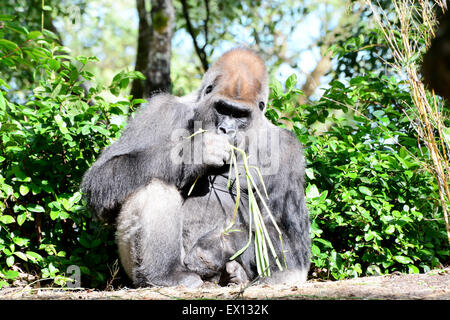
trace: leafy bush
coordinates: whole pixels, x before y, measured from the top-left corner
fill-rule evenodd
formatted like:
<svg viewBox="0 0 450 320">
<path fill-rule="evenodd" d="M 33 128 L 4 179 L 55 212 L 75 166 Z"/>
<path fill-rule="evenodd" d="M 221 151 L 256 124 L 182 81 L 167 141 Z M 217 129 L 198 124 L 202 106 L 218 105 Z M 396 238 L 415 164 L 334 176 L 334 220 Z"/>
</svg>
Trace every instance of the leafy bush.
<svg viewBox="0 0 450 320">
<path fill-rule="evenodd" d="M 308 168 L 306 169 L 307 181 L 306 196 L 312 222 L 312 270 L 318 277 L 338 279 L 355 276 L 387 273 L 395 271 L 414 273 L 429 270 L 449 261 L 450 251 L 446 247 L 446 234 L 439 202 L 439 195 L 436 183 L 432 175 L 423 168 L 428 164 L 427 148 L 418 149 L 415 133 L 409 126 L 409 119 L 401 110 L 403 104 L 411 103 L 409 94 L 401 89 L 402 85 L 393 77 L 373 77 L 369 75 L 352 79 L 349 86 L 335 80 L 317 103 L 300 107 L 291 122 L 299 139 L 304 145 Z M 278 113 L 290 112 L 299 93 L 295 86 L 295 75 L 286 80 L 286 93 L 282 92 L 280 84 L 273 84 L 271 97 L 273 108 L 268 110 L 268 117 L 278 125 L 281 119 Z M 324 134 L 316 135 L 308 128 L 318 121 L 324 123 L 330 119 L 334 125 Z M 337 108 L 346 112 L 343 117 L 337 118 L 333 113 Z"/>
<path fill-rule="evenodd" d="M 93 220 L 81 201 L 79 186 L 82 176 L 102 149 L 118 136 L 122 120 L 139 100 L 124 100 L 109 104 L 100 96 L 104 88 L 94 85 L 87 89 L 83 83 L 94 80 L 93 75 L 83 70 L 86 64 L 98 59 L 81 56 L 73 59 L 65 54 L 65 48 L 56 45 L 49 36 L 44 36 L 38 31 L 29 32 L 24 28 L 4 28 L 20 33 L 28 40 L 19 45 L 4 38 L 0 40 L 0 64 L 11 69 L 27 66 L 33 71 L 35 82 L 39 82 L 27 95 L 26 104 L 12 103 L 8 98 L 9 84 L 0 77 L 0 165 L 2 169 L 0 175 L 0 287 L 21 277 L 21 273 L 35 274 L 42 278 L 52 279 L 58 284 L 62 284 L 67 280 L 64 276 L 68 265 L 80 266 L 84 286 L 97 286 L 105 283 L 108 272 L 108 265 L 116 258 L 114 242 L 111 231 Z M 115 77 L 109 89 L 115 95 L 128 86 L 130 79 L 143 76 L 137 73 L 123 71 Z"/>
</svg>

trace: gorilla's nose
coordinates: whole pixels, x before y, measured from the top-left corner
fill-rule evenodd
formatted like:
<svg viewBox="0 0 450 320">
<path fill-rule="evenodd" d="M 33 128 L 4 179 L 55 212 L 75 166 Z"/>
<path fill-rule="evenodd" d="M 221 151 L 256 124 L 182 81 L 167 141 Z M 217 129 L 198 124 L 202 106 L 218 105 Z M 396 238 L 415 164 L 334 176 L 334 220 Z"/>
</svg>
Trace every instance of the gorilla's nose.
<svg viewBox="0 0 450 320">
<path fill-rule="evenodd" d="M 224 125 L 220 125 L 218 128 L 218 133 L 221 134 L 225 134 L 229 136 L 230 138 L 234 138 L 236 135 L 236 130 L 234 128 L 225 126 Z"/>
</svg>

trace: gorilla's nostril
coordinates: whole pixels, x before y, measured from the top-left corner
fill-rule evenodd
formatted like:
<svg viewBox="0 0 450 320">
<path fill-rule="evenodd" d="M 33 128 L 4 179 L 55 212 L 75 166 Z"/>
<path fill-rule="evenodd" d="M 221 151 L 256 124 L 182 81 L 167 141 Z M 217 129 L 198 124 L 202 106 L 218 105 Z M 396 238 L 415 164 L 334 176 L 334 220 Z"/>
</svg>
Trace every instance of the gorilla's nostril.
<svg viewBox="0 0 450 320">
<path fill-rule="evenodd" d="M 228 128 L 223 126 L 219 126 L 217 130 L 217 133 L 220 134 L 224 134 L 230 137 L 230 138 L 234 138 L 236 134 L 236 130 L 231 128 Z"/>
</svg>

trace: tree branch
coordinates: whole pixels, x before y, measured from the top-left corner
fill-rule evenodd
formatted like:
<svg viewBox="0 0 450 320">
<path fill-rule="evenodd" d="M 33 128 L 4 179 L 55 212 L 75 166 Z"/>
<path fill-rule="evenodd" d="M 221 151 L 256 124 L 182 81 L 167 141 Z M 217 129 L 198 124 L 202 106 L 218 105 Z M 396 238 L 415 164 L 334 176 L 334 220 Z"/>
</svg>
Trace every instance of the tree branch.
<svg viewBox="0 0 450 320">
<path fill-rule="evenodd" d="M 206 11 L 206 18 L 204 21 L 204 22 L 205 42 L 202 48 L 202 51 L 205 52 L 205 57 L 206 55 L 205 48 L 209 41 L 208 40 L 208 24 L 210 17 L 210 13 L 209 0 L 204 0 Z"/>
<path fill-rule="evenodd" d="M 196 53 L 199 58 L 202 65 L 203 71 L 204 72 L 209 68 L 209 64 L 207 60 L 207 56 L 205 50 L 205 46 L 202 47 L 204 48 L 200 48 L 195 35 L 194 29 L 191 23 L 188 6 L 186 0 L 180 0 L 182 7 L 183 16 L 184 16 L 186 22 L 186 26 L 187 30 L 193 41 L 194 46 Z M 206 11 L 209 12 L 209 9 Z"/>
</svg>

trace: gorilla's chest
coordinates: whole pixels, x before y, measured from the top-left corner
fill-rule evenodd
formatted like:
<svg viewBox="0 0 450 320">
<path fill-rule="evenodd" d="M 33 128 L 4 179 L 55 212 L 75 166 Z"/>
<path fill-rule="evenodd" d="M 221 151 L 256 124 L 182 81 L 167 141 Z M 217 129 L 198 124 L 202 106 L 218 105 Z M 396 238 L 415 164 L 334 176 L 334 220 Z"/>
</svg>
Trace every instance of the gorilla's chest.
<svg viewBox="0 0 450 320">
<path fill-rule="evenodd" d="M 231 213 L 233 212 L 236 202 L 238 196 L 236 180 L 233 178 L 229 181 L 227 174 L 221 174 L 219 175 L 211 175 L 200 179 L 190 186 L 190 194 L 186 198 L 183 206 L 187 209 L 192 205 L 197 207 L 196 212 L 203 211 L 209 212 L 214 211 L 214 217 L 218 217 L 216 215 L 217 211 L 222 211 L 224 215 L 228 214 L 231 207 Z M 244 204 L 246 199 L 248 198 L 246 188 L 243 188 L 241 183 L 240 192 L 240 209 L 242 210 L 246 208 Z"/>
<path fill-rule="evenodd" d="M 183 232 L 183 241 L 195 243 L 197 239 L 189 239 L 192 237 L 198 237 L 198 235 L 203 235 L 214 230 L 219 232 L 229 225 L 232 219 L 237 197 L 236 183 L 233 178 L 230 182 L 230 186 L 228 188 L 228 177 L 225 175 L 218 175 L 214 176 L 209 176 L 198 180 L 192 190 L 189 197 L 186 198 L 182 207 L 182 214 L 184 215 Z M 241 188 L 240 194 L 239 209 L 235 222 L 237 227 L 248 213 L 248 203 L 247 190 Z"/>
</svg>

